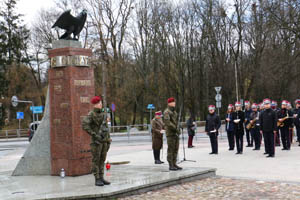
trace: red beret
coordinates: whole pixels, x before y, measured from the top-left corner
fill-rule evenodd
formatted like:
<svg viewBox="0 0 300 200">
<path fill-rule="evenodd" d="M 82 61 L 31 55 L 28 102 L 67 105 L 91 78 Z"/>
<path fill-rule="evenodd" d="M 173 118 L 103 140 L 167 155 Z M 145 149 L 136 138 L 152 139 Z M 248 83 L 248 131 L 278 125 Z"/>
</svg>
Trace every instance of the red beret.
<svg viewBox="0 0 300 200">
<path fill-rule="evenodd" d="M 160 111 L 158 111 L 156 112 L 155 113 L 156 116 L 161 116 L 162 114 L 162 112 Z"/>
<path fill-rule="evenodd" d="M 100 102 L 102 100 L 101 97 L 98 96 L 94 96 L 91 100 L 91 101 L 92 104 L 96 104 Z"/>
<path fill-rule="evenodd" d="M 168 103 L 176 102 L 174 101 L 176 100 L 172 97 L 168 99 Z"/>
</svg>

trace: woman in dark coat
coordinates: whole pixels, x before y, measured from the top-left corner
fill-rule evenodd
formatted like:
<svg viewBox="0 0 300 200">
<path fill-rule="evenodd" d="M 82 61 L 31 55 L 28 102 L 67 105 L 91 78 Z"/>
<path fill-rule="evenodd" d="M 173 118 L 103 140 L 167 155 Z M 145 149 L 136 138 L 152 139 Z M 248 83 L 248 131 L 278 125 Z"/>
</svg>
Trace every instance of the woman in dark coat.
<svg viewBox="0 0 300 200">
<path fill-rule="evenodd" d="M 152 126 L 151 130 L 152 134 L 152 146 L 155 163 L 156 164 L 160 164 L 165 163 L 160 160 L 160 150 L 162 149 L 163 145 L 163 135 L 165 131 L 164 129 L 164 125 L 162 119 L 161 120 L 162 113 L 163 112 L 159 111 L 155 113 L 155 117 L 151 122 L 151 126 Z"/>
<path fill-rule="evenodd" d="M 193 137 L 195 136 L 196 124 L 194 119 L 195 118 L 191 116 L 187 121 L 186 123 L 187 127 L 188 135 L 189 136 L 188 141 L 188 148 L 192 148 L 194 147 L 193 144 Z"/>
</svg>

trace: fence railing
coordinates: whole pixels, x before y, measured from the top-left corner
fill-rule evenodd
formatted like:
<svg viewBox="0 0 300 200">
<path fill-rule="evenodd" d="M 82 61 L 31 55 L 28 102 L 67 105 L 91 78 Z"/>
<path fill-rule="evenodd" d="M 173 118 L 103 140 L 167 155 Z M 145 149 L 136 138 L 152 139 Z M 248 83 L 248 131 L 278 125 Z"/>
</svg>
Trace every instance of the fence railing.
<svg viewBox="0 0 300 200">
<path fill-rule="evenodd" d="M 111 126 L 110 128 L 111 136 L 127 136 L 129 140 L 130 136 L 146 135 L 151 135 L 151 129 L 150 124 L 139 124 L 135 125 L 117 126 Z M 15 138 L 28 137 L 28 129 L 15 129 L 13 130 L 0 130 L 0 139 L 7 138 Z M 205 121 L 197 121 L 197 133 L 202 133 L 204 132 L 203 128 L 205 124 Z M 185 122 L 181 122 L 182 126 L 186 129 L 186 124 Z M 186 132 L 187 131 L 183 132 L 186 133 Z"/>
<path fill-rule="evenodd" d="M 1 130 L 0 133 L 0 138 L 14 138 L 18 137 L 18 138 L 22 137 L 26 137 L 30 136 L 28 134 L 28 130 L 30 129 L 15 129 L 13 130 Z"/>
</svg>

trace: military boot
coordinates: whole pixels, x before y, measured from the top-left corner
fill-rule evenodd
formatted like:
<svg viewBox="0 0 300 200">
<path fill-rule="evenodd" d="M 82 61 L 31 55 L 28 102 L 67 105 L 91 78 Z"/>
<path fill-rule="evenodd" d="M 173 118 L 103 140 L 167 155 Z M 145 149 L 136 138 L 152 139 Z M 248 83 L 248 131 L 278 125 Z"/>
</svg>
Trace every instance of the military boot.
<svg viewBox="0 0 300 200">
<path fill-rule="evenodd" d="M 184 168 L 177 166 L 179 165 L 174 164 L 174 167 L 178 169 L 176 170 L 182 170 Z"/>
<path fill-rule="evenodd" d="M 177 171 L 178 170 L 175 166 L 170 164 L 169 166 L 169 170 L 172 171 Z"/>
<path fill-rule="evenodd" d="M 96 179 L 95 184 L 97 186 L 104 186 L 104 182 L 100 179 Z"/>
<path fill-rule="evenodd" d="M 107 181 L 103 178 L 100 180 L 102 181 L 104 185 L 110 185 L 111 183 Z"/>
</svg>

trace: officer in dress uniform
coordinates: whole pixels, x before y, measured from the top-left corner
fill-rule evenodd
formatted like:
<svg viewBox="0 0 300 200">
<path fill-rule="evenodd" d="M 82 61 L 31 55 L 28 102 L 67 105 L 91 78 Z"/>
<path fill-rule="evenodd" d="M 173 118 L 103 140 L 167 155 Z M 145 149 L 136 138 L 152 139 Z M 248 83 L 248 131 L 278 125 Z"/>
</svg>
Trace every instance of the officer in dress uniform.
<svg viewBox="0 0 300 200">
<path fill-rule="evenodd" d="M 267 158 L 268 157 L 274 157 L 275 155 L 275 146 L 274 141 L 275 139 L 274 134 L 276 133 L 277 127 L 277 116 L 274 110 L 271 109 L 271 100 L 267 98 L 268 99 L 264 99 L 264 110 L 260 115 L 260 128 L 261 134 L 265 135 L 264 136 L 265 148 L 265 154 L 268 154 Z"/>
<path fill-rule="evenodd" d="M 160 160 L 160 150 L 162 149 L 163 145 L 163 134 L 165 133 L 164 126 L 162 119 L 162 113 L 161 111 L 157 111 L 156 113 L 155 111 L 155 116 L 152 120 L 151 123 L 152 141 L 152 146 L 155 163 L 156 164 L 160 164 L 164 163 L 164 162 Z"/>
</svg>

